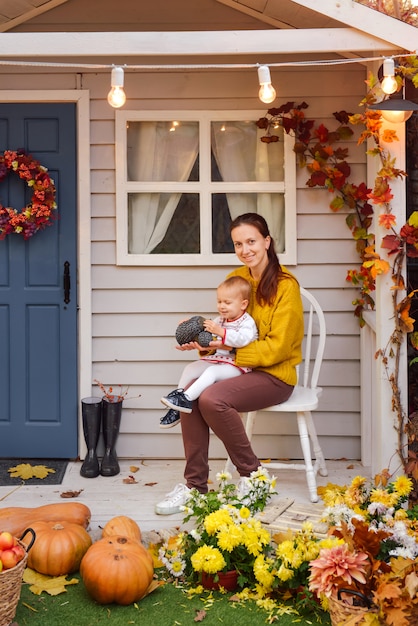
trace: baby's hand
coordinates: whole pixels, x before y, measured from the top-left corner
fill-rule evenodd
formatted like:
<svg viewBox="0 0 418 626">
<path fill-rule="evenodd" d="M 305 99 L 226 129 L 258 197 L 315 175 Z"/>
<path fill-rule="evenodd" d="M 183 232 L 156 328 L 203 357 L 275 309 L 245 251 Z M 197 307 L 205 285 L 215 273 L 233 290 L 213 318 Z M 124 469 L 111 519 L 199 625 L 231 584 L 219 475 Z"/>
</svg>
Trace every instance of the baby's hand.
<svg viewBox="0 0 418 626">
<path fill-rule="evenodd" d="M 221 326 L 217 324 L 212 320 L 209 319 L 204 321 L 204 329 L 210 332 L 215 335 L 222 336 L 223 336 L 223 330 Z"/>
</svg>

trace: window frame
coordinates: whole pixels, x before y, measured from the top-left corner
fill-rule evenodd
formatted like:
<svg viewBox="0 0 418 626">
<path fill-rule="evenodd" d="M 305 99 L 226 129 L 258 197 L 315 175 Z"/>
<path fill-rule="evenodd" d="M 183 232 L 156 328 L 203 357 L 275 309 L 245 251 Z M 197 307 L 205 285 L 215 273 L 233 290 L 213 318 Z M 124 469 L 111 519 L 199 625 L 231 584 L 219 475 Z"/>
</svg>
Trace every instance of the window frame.
<svg viewBox="0 0 418 626">
<path fill-rule="evenodd" d="M 280 263 L 286 265 L 297 265 L 296 210 L 296 156 L 294 152 L 294 138 L 283 131 L 284 157 L 284 180 L 269 182 L 262 181 L 214 182 L 210 181 L 210 151 L 204 149 L 211 143 L 211 121 L 223 121 L 258 120 L 263 114 L 257 110 L 195 110 L 169 111 L 147 110 L 141 111 L 117 110 L 115 116 L 116 164 L 115 168 L 116 188 L 116 264 L 122 266 L 233 266 L 241 265 L 234 253 L 214 253 L 210 251 L 211 241 L 212 215 L 211 198 L 214 193 L 283 193 L 285 210 L 285 251 L 279 253 Z M 197 193 L 207 201 L 207 211 L 201 202 L 200 213 L 200 230 L 201 250 L 200 254 L 137 254 L 128 252 L 128 193 L 155 192 L 165 193 Z M 199 181 L 193 182 L 129 181 L 127 173 L 127 134 L 126 130 L 128 122 L 153 121 L 173 121 L 171 120 L 199 122 L 199 145 L 200 173 L 206 173 L 206 176 L 199 176 Z"/>
</svg>

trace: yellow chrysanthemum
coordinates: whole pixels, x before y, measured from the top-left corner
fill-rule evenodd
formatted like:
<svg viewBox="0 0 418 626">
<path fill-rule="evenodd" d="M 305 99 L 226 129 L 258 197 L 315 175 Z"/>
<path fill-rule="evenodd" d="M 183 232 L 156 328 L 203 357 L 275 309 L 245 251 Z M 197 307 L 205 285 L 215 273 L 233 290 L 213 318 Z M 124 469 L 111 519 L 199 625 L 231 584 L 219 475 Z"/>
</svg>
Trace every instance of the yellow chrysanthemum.
<svg viewBox="0 0 418 626">
<path fill-rule="evenodd" d="M 219 529 L 221 527 L 225 525 L 233 524 L 232 518 L 229 512 L 225 509 L 220 509 L 211 513 L 206 517 L 204 521 L 204 525 L 206 532 L 210 535 L 214 535 Z"/>
<path fill-rule="evenodd" d="M 304 558 L 305 561 L 310 561 L 316 558 L 319 554 L 319 550 L 318 543 L 314 542 L 311 542 L 310 544 L 306 546 Z"/>
<path fill-rule="evenodd" d="M 373 489 L 370 494 L 370 502 L 375 503 L 380 503 L 389 508 L 395 505 L 398 499 L 397 495 L 393 493 L 392 494 L 383 489 Z"/>
<path fill-rule="evenodd" d="M 253 570 L 254 570 L 254 574 L 257 580 L 266 590 L 271 591 L 274 581 L 274 575 L 269 568 L 272 564 L 271 559 L 266 559 L 263 555 L 259 555 L 255 560 Z"/>
<path fill-rule="evenodd" d="M 300 548 L 296 548 L 293 552 L 290 560 L 290 564 L 292 568 L 296 570 L 297 569 L 301 566 L 305 559 L 304 560 L 303 552 Z"/>
<path fill-rule="evenodd" d="M 239 509 L 239 517 L 244 520 L 249 518 L 251 515 L 251 511 L 246 507 L 241 507 L 243 508 Z"/>
<path fill-rule="evenodd" d="M 344 539 L 335 537 L 336 536 L 329 536 L 322 539 L 320 540 L 318 546 L 319 550 L 323 549 L 330 549 L 336 545 L 340 545 L 344 543 L 345 543 Z"/>
<path fill-rule="evenodd" d="M 405 497 L 409 495 L 413 487 L 413 483 L 411 479 L 405 475 L 401 475 L 395 479 L 393 485 L 395 490 L 399 495 L 401 497 Z"/>
<path fill-rule="evenodd" d="M 395 510 L 394 519 L 397 521 L 403 521 L 407 519 L 408 517 L 407 513 L 404 509 L 400 509 L 396 511 Z"/>
<path fill-rule="evenodd" d="M 330 507 L 340 505 L 345 503 L 345 487 L 340 487 L 336 485 L 332 488 L 328 488 L 324 489 L 321 495 L 326 507 Z"/>
<path fill-rule="evenodd" d="M 256 556 L 261 552 L 264 546 L 270 544 L 270 534 L 267 530 L 263 529 L 260 522 L 251 518 L 247 524 L 242 525 L 243 535 L 243 544 L 251 555 Z"/>
<path fill-rule="evenodd" d="M 285 540 L 278 545 L 276 551 L 276 556 L 286 563 L 290 563 L 292 559 L 293 549 L 294 551 L 294 545 L 293 541 L 289 540 Z"/>
<path fill-rule="evenodd" d="M 358 476 L 354 477 L 351 483 L 351 486 L 354 488 L 359 489 L 365 485 L 367 480 L 366 477 L 360 476 L 362 475 L 356 475 Z"/>
<path fill-rule="evenodd" d="M 199 548 L 196 551 L 191 557 L 192 566 L 195 571 L 203 571 L 210 574 L 214 574 L 222 570 L 227 565 L 222 554 L 218 549 L 211 546 L 204 545 Z"/>
<path fill-rule="evenodd" d="M 282 564 L 277 571 L 277 575 L 279 579 L 280 580 L 284 582 L 285 582 L 293 578 L 294 573 L 292 569 L 288 568 L 284 565 Z"/>
<path fill-rule="evenodd" d="M 217 541 L 220 549 L 230 552 L 236 547 L 242 543 L 244 539 L 244 534 L 241 527 L 236 525 L 226 525 L 219 530 L 217 534 Z"/>
</svg>

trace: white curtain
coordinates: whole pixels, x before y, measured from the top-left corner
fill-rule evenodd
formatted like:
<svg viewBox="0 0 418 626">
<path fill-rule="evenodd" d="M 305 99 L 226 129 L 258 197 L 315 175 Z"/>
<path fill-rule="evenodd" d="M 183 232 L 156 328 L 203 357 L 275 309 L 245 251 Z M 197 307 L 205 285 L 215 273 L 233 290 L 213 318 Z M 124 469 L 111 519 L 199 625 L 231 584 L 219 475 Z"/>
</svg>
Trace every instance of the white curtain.
<svg viewBox="0 0 418 626">
<path fill-rule="evenodd" d="M 260 141 L 264 132 L 252 123 L 240 122 L 213 122 L 212 127 L 212 146 L 217 164 L 223 180 L 227 182 L 283 180 L 283 142 L 279 150 L 277 144 L 271 145 Z M 262 215 L 266 219 L 276 243 L 278 252 L 284 251 L 285 237 L 284 221 L 285 217 L 284 198 L 283 194 L 259 193 L 227 193 L 227 200 L 232 219 L 245 212 L 255 212 Z"/>
<path fill-rule="evenodd" d="M 198 153 L 198 123 L 180 123 L 175 126 L 168 122 L 141 122 L 130 124 L 128 131 L 128 180 L 141 181 L 173 181 L 182 182 L 188 180 Z M 158 244 L 163 240 L 181 196 L 181 193 L 136 193 L 128 195 L 129 235 L 129 253 L 150 254 Z"/>
</svg>

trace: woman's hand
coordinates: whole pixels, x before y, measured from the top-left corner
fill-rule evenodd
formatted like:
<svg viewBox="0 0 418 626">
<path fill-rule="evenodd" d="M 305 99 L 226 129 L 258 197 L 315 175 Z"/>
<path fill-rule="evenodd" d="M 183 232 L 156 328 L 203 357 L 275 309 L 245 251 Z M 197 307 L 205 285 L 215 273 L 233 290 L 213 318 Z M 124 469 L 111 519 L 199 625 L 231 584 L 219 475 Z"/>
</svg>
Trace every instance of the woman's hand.
<svg viewBox="0 0 418 626">
<path fill-rule="evenodd" d="M 208 351 L 207 347 L 203 347 L 197 342 L 193 341 L 193 342 L 186 343 L 181 345 L 177 345 L 175 346 L 177 350 L 182 351 L 198 350 L 199 351 Z"/>
<path fill-rule="evenodd" d="M 229 351 L 231 351 L 234 349 L 230 346 L 224 345 L 221 340 L 213 340 L 209 343 L 209 347 L 215 349 L 221 349 Z"/>
</svg>

